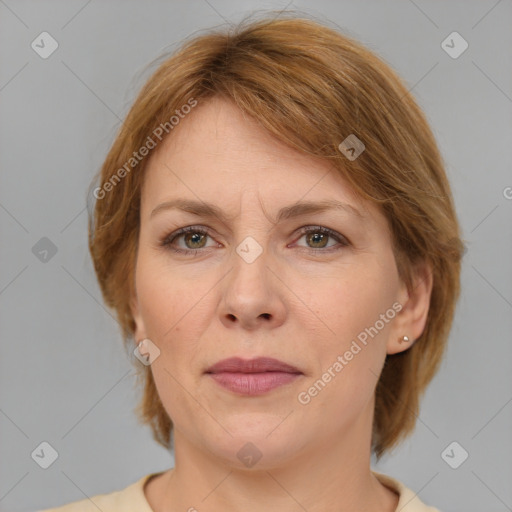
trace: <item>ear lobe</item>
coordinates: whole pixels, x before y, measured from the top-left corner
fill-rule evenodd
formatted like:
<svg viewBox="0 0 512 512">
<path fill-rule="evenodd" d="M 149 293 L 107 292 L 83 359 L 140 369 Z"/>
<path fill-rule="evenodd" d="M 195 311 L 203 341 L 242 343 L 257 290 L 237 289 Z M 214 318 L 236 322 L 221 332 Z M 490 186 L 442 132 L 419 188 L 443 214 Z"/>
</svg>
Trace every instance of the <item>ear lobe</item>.
<svg viewBox="0 0 512 512">
<path fill-rule="evenodd" d="M 402 308 L 396 317 L 394 326 L 387 343 L 387 354 L 393 354 L 402 352 L 410 348 L 413 344 L 421 335 L 425 328 L 428 316 L 431 295 L 433 283 L 433 276 L 431 264 L 423 262 L 415 267 L 412 286 L 406 292 L 406 297 L 402 304 Z"/>
<path fill-rule="evenodd" d="M 406 335 L 399 336 L 392 339 L 388 340 L 387 347 L 387 354 L 394 354 L 405 351 L 411 347 L 414 344 L 415 340 Z"/>
<path fill-rule="evenodd" d="M 134 336 L 135 340 L 141 340 L 146 338 L 146 332 L 143 320 L 141 315 L 139 306 L 138 299 L 135 293 L 133 293 L 130 299 L 130 307 L 131 311 L 135 324 L 135 329 Z"/>
</svg>

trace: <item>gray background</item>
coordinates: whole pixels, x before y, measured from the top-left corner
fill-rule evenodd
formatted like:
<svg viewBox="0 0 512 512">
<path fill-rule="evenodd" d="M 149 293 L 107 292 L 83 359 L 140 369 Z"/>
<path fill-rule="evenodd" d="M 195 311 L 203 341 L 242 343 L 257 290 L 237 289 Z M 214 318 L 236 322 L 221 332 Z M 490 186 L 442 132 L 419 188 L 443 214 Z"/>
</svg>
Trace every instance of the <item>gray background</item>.
<svg viewBox="0 0 512 512">
<path fill-rule="evenodd" d="M 1 172 L 0 205 L 0 315 L 1 348 L 0 367 L 0 511 L 32 511 L 123 488 L 148 473 L 168 469 L 173 463 L 171 456 L 151 439 L 149 428 L 139 426 L 132 410 L 138 399 L 131 363 L 123 350 L 117 324 L 103 306 L 87 249 L 86 191 L 92 177 L 102 163 L 120 122 L 148 74 L 146 65 L 195 31 L 237 20 L 253 10 L 285 8 L 288 3 L 223 0 L 165 1 L 26 1 L 0 0 L 0 166 Z M 431 123 L 445 159 L 468 249 L 463 266 L 462 291 L 445 361 L 424 398 L 415 434 L 373 468 L 399 479 L 418 493 L 421 499 L 446 511 L 512 511 L 512 342 L 511 214 L 512 210 L 511 140 L 512 80 L 510 69 L 512 46 L 512 1 L 354 1 L 332 2 L 317 0 L 287 5 L 333 23 L 374 50 L 404 77 Z M 46 471 L 34 462 L 30 454 L 44 440 L 57 450 L 59 458 Z M 59 48 L 47 59 L 40 58 L 30 44 L 44 30 L 58 40 Z M 440 454 L 454 440 L 470 454 L 458 470 L 449 467 Z M 454 60 L 440 46 L 452 31 L 460 32 L 470 47 Z M 44 263 L 31 250 L 42 237 L 49 237 L 58 252 Z"/>
</svg>

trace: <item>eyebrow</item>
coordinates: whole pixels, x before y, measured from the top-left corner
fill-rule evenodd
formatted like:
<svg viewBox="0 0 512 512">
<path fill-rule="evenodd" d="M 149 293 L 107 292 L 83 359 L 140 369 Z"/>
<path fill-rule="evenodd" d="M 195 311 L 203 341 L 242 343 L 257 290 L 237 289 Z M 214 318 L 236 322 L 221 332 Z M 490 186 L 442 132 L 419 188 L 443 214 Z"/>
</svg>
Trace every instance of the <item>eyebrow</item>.
<svg viewBox="0 0 512 512">
<path fill-rule="evenodd" d="M 356 208 L 352 205 L 335 200 L 325 200 L 316 202 L 301 202 L 281 208 L 278 213 L 275 222 L 278 223 L 284 220 L 310 214 L 320 213 L 331 210 L 343 211 L 356 217 L 360 220 L 365 220 L 365 216 Z M 164 202 L 155 207 L 150 214 L 150 218 L 154 217 L 159 212 L 172 209 L 178 209 L 198 216 L 205 217 L 217 218 L 225 222 L 229 220 L 227 215 L 216 205 L 207 202 L 183 199 L 175 199 Z"/>
</svg>

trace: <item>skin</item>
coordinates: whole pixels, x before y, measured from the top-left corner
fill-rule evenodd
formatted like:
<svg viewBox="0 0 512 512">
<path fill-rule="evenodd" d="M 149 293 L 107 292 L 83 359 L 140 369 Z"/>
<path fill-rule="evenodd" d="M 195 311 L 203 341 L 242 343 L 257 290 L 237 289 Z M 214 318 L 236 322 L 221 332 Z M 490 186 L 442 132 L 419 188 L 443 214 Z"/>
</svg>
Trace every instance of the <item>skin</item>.
<svg viewBox="0 0 512 512">
<path fill-rule="evenodd" d="M 395 511 L 398 495 L 380 483 L 370 470 L 370 448 L 375 389 L 386 355 L 408 349 L 424 330 L 432 284 L 427 265 L 417 267 L 415 287 L 409 292 L 398 276 L 387 220 L 372 204 L 360 201 L 330 164 L 300 153 L 278 142 L 228 101 L 216 97 L 199 104 L 154 151 L 149 161 L 141 195 L 141 225 L 135 277 L 136 293 L 131 302 L 136 325 L 135 340 L 149 339 L 161 350 L 151 367 L 159 395 L 174 424 L 175 467 L 152 478 L 143 490 L 154 512 L 239 510 L 322 511 Z M 216 361 L 233 356 L 247 358 L 270 356 L 296 366 L 303 373 L 292 382 L 257 397 L 240 396 L 221 387 L 203 372 Z M 306 406 L 298 402 L 298 394 L 310 388 L 349 347 L 358 334 L 376 322 L 396 301 L 403 307 Z M 280 208 L 302 201 L 319 201 L 333 199 L 356 207 L 363 219 L 346 210 L 333 210 L 272 222 Z M 174 209 L 163 209 L 150 216 L 159 204 L 179 198 L 212 202 L 224 211 L 227 218 L 205 217 Z M 209 236 L 182 234 L 170 246 L 199 252 L 179 255 L 159 242 L 183 226 L 198 226 L 209 230 Z M 237 253 L 236 247 L 250 235 L 264 251 L 250 264 Z M 300 227 L 326 226 L 350 241 L 346 247 L 334 238 L 300 234 Z M 246 467 L 236 455 L 247 442 L 252 442 L 263 456 L 253 467 Z M 412 340 L 409 344 L 398 342 L 405 334 Z"/>
</svg>

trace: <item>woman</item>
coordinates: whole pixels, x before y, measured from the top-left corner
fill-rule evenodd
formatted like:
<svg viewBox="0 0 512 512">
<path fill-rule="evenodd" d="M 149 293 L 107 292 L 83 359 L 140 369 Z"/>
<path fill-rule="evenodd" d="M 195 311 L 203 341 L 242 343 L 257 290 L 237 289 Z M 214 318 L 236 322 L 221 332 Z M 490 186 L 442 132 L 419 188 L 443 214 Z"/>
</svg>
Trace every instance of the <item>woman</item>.
<svg viewBox="0 0 512 512">
<path fill-rule="evenodd" d="M 175 467 L 145 476 L 123 490 L 52 509 L 61 512 L 95 510 L 152 512 L 240 510 L 408 512 L 435 511 L 397 480 L 370 470 L 371 452 L 379 457 L 413 431 L 420 396 L 440 365 L 458 297 L 462 244 L 452 197 L 438 149 L 425 117 L 393 70 L 358 43 L 318 23 L 292 16 L 241 24 L 233 33 L 210 33 L 190 40 L 157 68 L 136 99 L 101 169 L 89 235 L 91 255 L 106 304 L 116 311 L 129 352 L 135 351 L 144 394 L 138 410 L 141 420 L 150 425 L 156 442 L 175 452 Z"/>
</svg>

